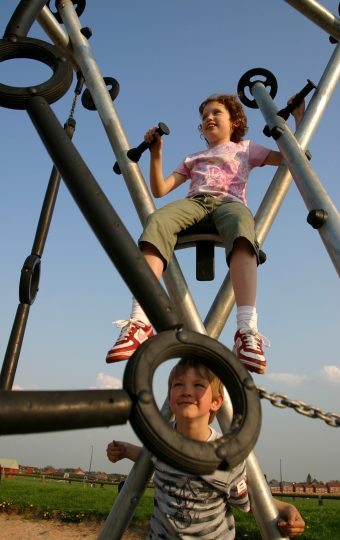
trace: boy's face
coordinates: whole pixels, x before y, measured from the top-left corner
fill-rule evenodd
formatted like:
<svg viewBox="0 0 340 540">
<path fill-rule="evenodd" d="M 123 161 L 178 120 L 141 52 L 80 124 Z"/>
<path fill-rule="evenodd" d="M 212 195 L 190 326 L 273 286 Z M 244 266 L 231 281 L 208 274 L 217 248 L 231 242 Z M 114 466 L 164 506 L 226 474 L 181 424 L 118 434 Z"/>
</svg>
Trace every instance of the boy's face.
<svg viewBox="0 0 340 540">
<path fill-rule="evenodd" d="M 182 374 L 174 377 L 170 390 L 169 401 L 170 407 L 177 420 L 182 419 L 199 419 L 197 418 L 207 419 L 207 425 L 208 425 L 211 410 L 215 412 L 220 408 L 223 398 L 219 397 L 213 398 L 211 386 L 208 379 L 203 376 L 205 375 L 191 366 Z"/>
<path fill-rule="evenodd" d="M 232 134 L 232 124 L 229 112 L 222 103 L 215 101 L 211 101 L 203 108 L 201 129 L 204 137 L 207 140 L 210 147 L 215 146 L 224 142 L 229 142 Z"/>
</svg>

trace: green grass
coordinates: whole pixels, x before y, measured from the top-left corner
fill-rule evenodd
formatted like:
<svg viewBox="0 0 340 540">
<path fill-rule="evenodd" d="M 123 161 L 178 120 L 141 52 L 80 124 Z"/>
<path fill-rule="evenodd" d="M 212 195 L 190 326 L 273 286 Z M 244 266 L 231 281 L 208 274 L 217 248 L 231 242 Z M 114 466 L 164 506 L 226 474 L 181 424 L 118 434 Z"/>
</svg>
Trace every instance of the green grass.
<svg viewBox="0 0 340 540">
<path fill-rule="evenodd" d="M 10 512 L 29 513 L 33 516 L 47 518 L 56 518 L 66 521 L 81 521 L 85 519 L 106 519 L 118 494 L 116 485 L 91 486 L 81 482 L 72 482 L 33 478 L 18 478 L 16 479 L 3 479 L 0 483 L 0 510 Z M 147 489 L 139 508 L 133 520 L 134 525 L 145 521 L 149 509 L 152 508 L 153 490 Z"/>
<path fill-rule="evenodd" d="M 110 511 L 117 494 L 117 486 L 109 485 L 91 487 L 86 484 L 75 482 L 59 481 L 34 478 L 18 478 L 16 479 L 3 479 L 0 483 L 0 511 L 28 513 L 33 516 L 47 519 L 56 518 L 66 521 L 81 521 L 87 519 L 105 519 Z M 317 499 L 285 498 L 285 501 L 295 504 L 301 513 L 306 523 L 305 535 L 299 536 L 300 540 L 340 540 L 340 500 L 324 500 L 320 507 Z M 237 540 L 262 540 L 258 530 L 253 516 L 235 511 L 235 515 L 237 534 Z M 153 489 L 147 489 L 137 509 L 132 521 L 132 525 L 147 525 L 151 516 L 153 504 Z"/>
<path fill-rule="evenodd" d="M 296 506 L 305 520 L 306 525 L 304 534 L 298 537 L 301 540 L 340 540 L 340 500 L 323 500 L 323 504 L 319 507 L 317 499 L 296 498 L 294 499 L 286 497 L 283 500 Z M 254 540 L 261 540 L 261 536 L 258 530 L 253 516 L 235 511 L 234 513 L 236 522 L 237 540 L 241 539 Z"/>
</svg>

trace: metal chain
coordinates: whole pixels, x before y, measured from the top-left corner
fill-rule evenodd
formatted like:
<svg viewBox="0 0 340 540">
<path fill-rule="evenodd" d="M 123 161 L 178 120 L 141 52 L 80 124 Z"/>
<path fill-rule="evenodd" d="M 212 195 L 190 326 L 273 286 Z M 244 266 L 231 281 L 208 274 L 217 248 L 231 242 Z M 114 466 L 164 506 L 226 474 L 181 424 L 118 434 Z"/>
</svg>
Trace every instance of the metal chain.
<svg viewBox="0 0 340 540">
<path fill-rule="evenodd" d="M 322 412 L 321 409 L 311 406 L 306 403 L 301 401 L 293 400 L 289 399 L 287 395 L 278 392 L 270 393 L 261 387 L 257 387 L 259 394 L 261 399 L 268 399 L 274 407 L 283 408 L 289 407 L 292 408 L 299 414 L 301 414 L 310 418 L 318 418 L 322 420 L 327 424 L 332 427 L 340 427 L 340 414 L 332 412 L 326 413 Z"/>
<path fill-rule="evenodd" d="M 74 91 L 74 96 L 69 116 L 69 118 L 73 119 L 76 106 L 78 97 L 81 93 L 84 83 L 84 78 L 81 72 L 79 70 L 77 73 L 77 82 L 76 87 Z"/>
<path fill-rule="evenodd" d="M 70 108 L 69 118 L 73 119 L 76 106 L 78 97 L 78 96 L 75 92 L 74 97 L 72 103 L 71 110 Z"/>
</svg>

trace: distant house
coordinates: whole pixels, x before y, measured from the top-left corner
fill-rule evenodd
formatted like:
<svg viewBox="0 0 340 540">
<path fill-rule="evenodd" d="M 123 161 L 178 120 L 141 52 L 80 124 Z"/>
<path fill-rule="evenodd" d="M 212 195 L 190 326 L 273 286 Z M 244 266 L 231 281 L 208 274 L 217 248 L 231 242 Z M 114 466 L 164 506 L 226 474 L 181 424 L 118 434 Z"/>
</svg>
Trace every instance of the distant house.
<svg viewBox="0 0 340 540">
<path fill-rule="evenodd" d="M 280 483 L 279 482 L 275 480 L 271 480 L 269 483 L 269 488 L 270 486 L 271 491 L 273 494 L 278 493 L 280 493 L 281 489 L 280 487 Z"/>
<path fill-rule="evenodd" d="M 85 474 L 85 472 L 79 467 L 74 469 L 73 468 L 72 474 L 83 477 Z"/>
<path fill-rule="evenodd" d="M 340 481 L 330 481 L 326 483 L 326 486 L 328 493 L 339 494 L 340 494 Z"/>
<path fill-rule="evenodd" d="M 302 483 L 293 483 L 293 491 L 296 493 L 304 493 L 304 484 Z"/>
<path fill-rule="evenodd" d="M 305 483 L 305 493 L 310 493 L 310 494 L 314 493 L 314 485 L 311 483 Z"/>
<path fill-rule="evenodd" d="M 107 482 L 108 480 L 108 474 L 104 472 L 98 472 L 96 475 L 98 481 Z"/>
<path fill-rule="evenodd" d="M 34 474 L 38 472 L 37 468 L 32 466 L 27 466 L 19 465 L 20 471 L 21 472 L 25 474 Z"/>
<path fill-rule="evenodd" d="M 286 493 L 292 493 L 293 491 L 293 484 L 289 482 L 283 482 L 283 492 Z"/>
<path fill-rule="evenodd" d="M 314 488 L 314 492 L 317 494 L 327 493 L 327 488 L 325 484 L 321 483 L 315 483 L 313 484 Z"/>
<path fill-rule="evenodd" d="M 60 478 L 64 478 L 66 473 L 65 474 L 65 469 L 61 468 L 60 468 L 55 471 L 54 476 Z"/>
<path fill-rule="evenodd" d="M 0 458 L 0 475 L 1 477 L 10 478 L 15 478 L 16 476 L 19 472 L 19 467 L 18 462 L 14 459 L 4 458 Z"/>
<path fill-rule="evenodd" d="M 42 474 L 44 475 L 53 476 L 56 474 L 56 470 L 55 468 L 51 466 L 47 466 L 42 470 Z"/>
</svg>

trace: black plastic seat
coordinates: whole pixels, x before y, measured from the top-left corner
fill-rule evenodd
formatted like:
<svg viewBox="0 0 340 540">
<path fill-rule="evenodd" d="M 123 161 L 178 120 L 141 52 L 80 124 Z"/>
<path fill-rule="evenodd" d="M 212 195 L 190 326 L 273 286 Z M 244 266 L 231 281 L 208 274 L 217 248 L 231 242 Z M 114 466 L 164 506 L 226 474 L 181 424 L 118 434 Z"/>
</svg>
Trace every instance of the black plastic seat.
<svg viewBox="0 0 340 540">
<path fill-rule="evenodd" d="M 220 247 L 224 247 L 223 241 L 219 235 L 214 224 L 204 218 L 198 223 L 191 226 L 178 234 L 177 241 L 175 249 L 183 249 L 191 247 L 196 247 L 196 279 L 199 281 L 209 281 L 213 280 L 215 276 L 214 253 L 215 246 Z M 266 255 L 264 251 L 260 250 L 260 264 L 263 264 L 266 260 Z"/>
</svg>

